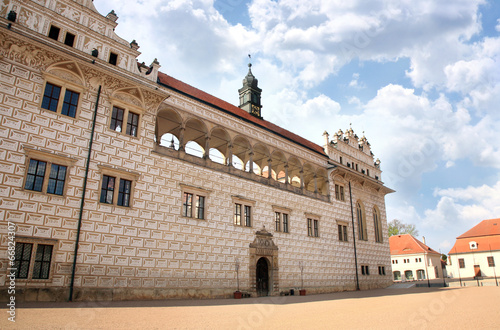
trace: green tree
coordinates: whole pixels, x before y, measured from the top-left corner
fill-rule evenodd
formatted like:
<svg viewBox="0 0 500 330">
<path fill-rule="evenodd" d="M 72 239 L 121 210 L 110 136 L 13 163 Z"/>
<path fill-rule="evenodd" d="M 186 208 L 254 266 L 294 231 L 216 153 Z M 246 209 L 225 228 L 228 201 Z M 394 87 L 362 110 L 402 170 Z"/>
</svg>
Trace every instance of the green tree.
<svg viewBox="0 0 500 330">
<path fill-rule="evenodd" d="M 419 233 L 414 224 L 406 224 L 396 218 L 388 223 L 388 231 L 389 237 L 394 235 L 409 234 L 410 234 L 415 237 L 418 236 Z"/>
</svg>

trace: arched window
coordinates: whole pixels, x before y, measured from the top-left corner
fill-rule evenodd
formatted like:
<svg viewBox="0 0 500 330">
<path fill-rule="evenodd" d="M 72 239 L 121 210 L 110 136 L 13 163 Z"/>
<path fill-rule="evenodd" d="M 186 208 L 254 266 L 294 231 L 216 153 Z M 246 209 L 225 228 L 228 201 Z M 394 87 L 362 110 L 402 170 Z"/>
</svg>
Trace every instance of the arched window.
<svg viewBox="0 0 500 330">
<path fill-rule="evenodd" d="M 375 241 L 377 242 L 381 242 L 383 241 L 382 230 L 380 219 L 380 215 L 376 207 L 374 207 L 373 210 L 374 229 L 375 235 Z"/>
<path fill-rule="evenodd" d="M 364 214 L 364 209 L 360 202 L 359 201 L 356 205 L 356 210 L 358 225 L 358 236 L 360 240 L 368 240 L 367 235 L 366 220 Z"/>
</svg>

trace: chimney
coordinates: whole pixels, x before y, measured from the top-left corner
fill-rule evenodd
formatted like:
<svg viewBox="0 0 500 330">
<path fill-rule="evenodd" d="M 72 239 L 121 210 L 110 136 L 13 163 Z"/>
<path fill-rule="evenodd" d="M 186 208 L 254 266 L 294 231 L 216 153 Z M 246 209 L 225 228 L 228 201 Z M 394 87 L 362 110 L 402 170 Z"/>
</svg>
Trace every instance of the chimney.
<svg viewBox="0 0 500 330">
<path fill-rule="evenodd" d="M 423 242 L 423 244 L 427 245 L 426 244 L 425 236 L 422 236 Z"/>
</svg>

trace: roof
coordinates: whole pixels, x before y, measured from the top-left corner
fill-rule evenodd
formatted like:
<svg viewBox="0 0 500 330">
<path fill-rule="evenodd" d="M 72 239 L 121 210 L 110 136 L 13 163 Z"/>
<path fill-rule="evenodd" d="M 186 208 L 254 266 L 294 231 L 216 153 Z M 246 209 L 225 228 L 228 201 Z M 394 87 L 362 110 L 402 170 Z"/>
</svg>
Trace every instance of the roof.
<svg viewBox="0 0 500 330">
<path fill-rule="evenodd" d="M 476 252 L 484 252 L 496 250 L 500 250 L 500 219 L 491 219 L 487 220 L 484 220 L 463 234 L 457 237 L 457 239 L 449 254 L 469 253 Z M 476 242 L 476 248 L 472 250 L 469 244 L 471 242 Z"/>
<path fill-rule="evenodd" d="M 468 238 L 481 236 L 485 236 L 500 235 L 500 218 L 496 219 L 484 220 L 463 234 L 456 238 L 458 239 L 463 238 Z"/>
<path fill-rule="evenodd" d="M 322 147 L 306 139 L 263 119 L 258 118 L 239 108 L 231 104 L 205 92 L 161 72 L 158 72 L 158 83 L 168 88 L 176 91 L 210 105 L 241 119 L 261 127 L 282 137 L 305 147 L 326 157 L 326 155 Z"/>
<path fill-rule="evenodd" d="M 428 246 L 409 234 L 404 234 L 400 235 L 394 235 L 389 238 L 390 252 L 391 256 L 395 255 L 416 254 L 420 253 L 435 254 L 440 255 L 440 253 L 432 249 Z"/>
</svg>

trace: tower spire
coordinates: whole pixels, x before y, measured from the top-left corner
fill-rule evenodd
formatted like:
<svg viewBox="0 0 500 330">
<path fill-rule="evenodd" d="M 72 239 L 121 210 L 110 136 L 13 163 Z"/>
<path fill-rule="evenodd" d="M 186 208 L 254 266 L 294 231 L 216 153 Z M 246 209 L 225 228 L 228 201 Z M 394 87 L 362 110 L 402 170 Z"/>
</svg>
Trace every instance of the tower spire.
<svg viewBox="0 0 500 330">
<path fill-rule="evenodd" d="M 248 72 L 243 81 L 243 87 L 238 90 L 240 98 L 240 103 L 239 107 L 244 110 L 257 117 L 262 119 L 261 112 L 262 105 L 261 104 L 261 94 L 262 90 L 258 86 L 258 81 L 253 74 L 251 70 L 252 65 L 251 60 L 251 54 L 248 54 L 249 61 L 248 66 Z"/>
</svg>

